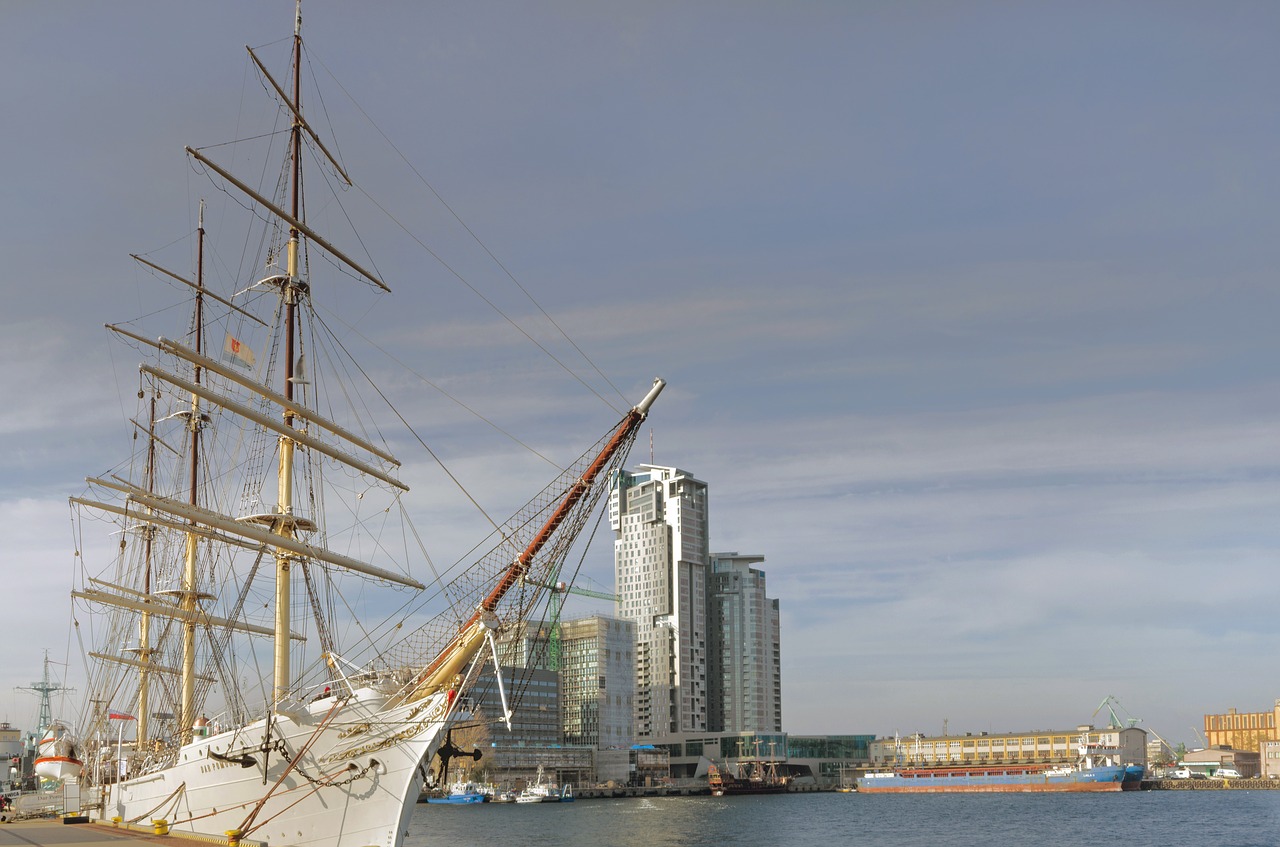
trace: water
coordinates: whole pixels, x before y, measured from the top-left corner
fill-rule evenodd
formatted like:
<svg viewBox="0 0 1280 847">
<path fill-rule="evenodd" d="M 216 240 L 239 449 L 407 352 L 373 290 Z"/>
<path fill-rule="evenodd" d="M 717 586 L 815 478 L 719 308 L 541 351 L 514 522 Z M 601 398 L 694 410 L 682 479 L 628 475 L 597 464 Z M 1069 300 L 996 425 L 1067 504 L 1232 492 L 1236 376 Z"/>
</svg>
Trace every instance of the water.
<svg viewBox="0 0 1280 847">
<path fill-rule="evenodd" d="M 487 804 L 476 806 L 417 805 L 405 847 L 768 847 L 990 847 L 994 844 L 1031 844 L 1058 847 L 1170 847 L 1187 844 L 1214 847 L 1274 847 L 1280 843 L 1280 791 L 1149 791 L 1100 794 L 868 795 L 821 793 L 758 797 L 672 797 L 577 801 L 570 804 Z"/>
</svg>

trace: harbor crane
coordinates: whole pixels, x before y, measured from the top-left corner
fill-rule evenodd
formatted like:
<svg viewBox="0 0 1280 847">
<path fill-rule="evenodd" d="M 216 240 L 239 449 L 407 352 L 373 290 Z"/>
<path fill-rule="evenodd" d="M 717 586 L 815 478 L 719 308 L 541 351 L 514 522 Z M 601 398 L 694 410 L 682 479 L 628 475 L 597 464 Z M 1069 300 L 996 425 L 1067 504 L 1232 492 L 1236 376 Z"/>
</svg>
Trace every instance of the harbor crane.
<svg viewBox="0 0 1280 847">
<path fill-rule="evenodd" d="M 1123 723 L 1116 713 L 1112 705 L 1113 704 L 1120 706 L 1119 700 L 1112 695 L 1107 695 L 1095 711 L 1091 717 L 1091 722 L 1105 707 L 1109 715 L 1110 722 L 1109 726 L 1117 728 L 1131 727 L 1136 726 L 1141 719 L 1130 717 Z"/>
<path fill-rule="evenodd" d="M 549 601 L 548 666 L 551 671 L 560 670 L 561 645 L 560 620 L 564 594 L 573 594 L 617 603 L 619 597 L 615 594 L 582 588 L 559 581 L 553 584 L 535 583 L 529 580 L 528 584 L 549 590 Z"/>
<path fill-rule="evenodd" d="M 1127 717 L 1122 724 L 1112 704 L 1124 710 L 1123 704 L 1113 695 L 1108 695 L 1094 712 L 1094 718 L 1105 707 L 1108 711 L 1111 725 L 1118 728 L 1125 727 L 1134 727 L 1140 723 L 1142 719 L 1131 716 Z M 1171 752 L 1176 748 L 1154 730 L 1149 727 L 1143 727 L 1144 731 L 1158 740 L 1165 748 Z M 1193 727 L 1192 732 L 1199 733 Z"/>
</svg>

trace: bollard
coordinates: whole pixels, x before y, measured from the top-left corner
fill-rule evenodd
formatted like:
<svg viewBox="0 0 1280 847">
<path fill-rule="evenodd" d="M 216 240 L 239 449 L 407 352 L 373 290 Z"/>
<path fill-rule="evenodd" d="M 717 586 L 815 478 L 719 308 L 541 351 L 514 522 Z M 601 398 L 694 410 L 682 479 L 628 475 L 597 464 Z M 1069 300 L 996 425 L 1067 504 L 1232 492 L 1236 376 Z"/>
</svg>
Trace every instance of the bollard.
<svg viewBox="0 0 1280 847">
<path fill-rule="evenodd" d="M 118 828 L 122 822 L 122 817 L 118 816 L 113 816 L 111 819 L 113 827 Z"/>
<path fill-rule="evenodd" d="M 242 833 L 239 829 L 235 829 L 225 831 L 227 839 L 228 847 L 238 847 Z"/>
<path fill-rule="evenodd" d="M 154 835 L 160 836 L 167 835 L 169 831 L 168 821 L 164 819 L 154 819 L 151 821 L 153 828 Z"/>
</svg>

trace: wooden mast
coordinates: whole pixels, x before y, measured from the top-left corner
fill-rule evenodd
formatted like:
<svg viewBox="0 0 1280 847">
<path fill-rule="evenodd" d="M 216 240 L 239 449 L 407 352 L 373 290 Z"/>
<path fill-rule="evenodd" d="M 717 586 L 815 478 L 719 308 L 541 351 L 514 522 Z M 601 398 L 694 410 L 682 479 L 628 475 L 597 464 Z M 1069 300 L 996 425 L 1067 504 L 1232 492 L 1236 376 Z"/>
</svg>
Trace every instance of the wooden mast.
<svg viewBox="0 0 1280 847">
<path fill-rule="evenodd" d="M 275 555 L 276 569 L 273 702 L 280 702 L 288 693 L 291 686 L 290 646 L 291 608 L 291 574 L 292 554 L 278 547 Z M 288 246 L 284 294 L 286 302 L 286 332 L 284 358 L 284 395 L 291 402 L 294 396 L 294 369 L 297 299 L 299 295 L 299 229 L 291 224 Z M 300 208 L 301 148 L 301 0 L 297 1 L 296 9 L 293 58 L 293 115 L 290 144 L 291 152 L 290 211 L 293 219 L 298 221 Z M 287 538 L 294 538 L 293 499 L 292 486 L 295 442 L 290 436 L 282 435 L 279 440 L 278 511 L 275 532 Z M 294 415 L 287 406 L 282 417 L 286 426 L 292 428 Z"/>
<path fill-rule="evenodd" d="M 507 567 L 499 581 L 467 621 L 459 628 L 459 633 L 426 669 L 407 699 L 419 699 L 450 685 L 481 646 L 486 634 L 495 624 L 495 611 L 504 595 L 524 577 L 537 555 L 554 534 L 557 529 L 590 488 L 599 474 L 645 419 L 650 407 L 665 385 L 665 380 L 655 379 L 653 386 L 642 401 L 630 410 L 616 428 L 611 438 L 569 490 L 527 546 Z"/>
<path fill-rule="evenodd" d="M 183 744 L 190 741 L 195 717 L 195 696 L 196 624 L 194 618 L 199 597 L 197 571 L 198 535 L 189 530 L 186 535 L 180 606 L 190 616 L 182 628 L 181 700 L 179 730 Z M 190 439 L 189 482 L 189 505 L 198 506 L 199 465 L 201 420 L 200 396 L 192 393 L 188 424 Z M 201 200 L 198 220 L 197 241 L 197 258 L 194 319 L 194 348 L 200 352 L 203 348 L 203 205 Z M 195 366 L 193 381 L 198 387 L 202 379 L 202 368 Z"/>
<path fill-rule="evenodd" d="M 151 615 L 147 610 L 139 614 L 139 645 L 137 650 L 139 682 L 137 705 L 136 745 L 138 750 L 143 750 L 149 733 L 149 720 L 150 666 L 152 655 L 150 633 Z M 141 527 L 144 541 L 143 564 L 143 594 L 148 604 L 152 591 L 152 561 L 153 541 L 156 530 L 154 525 L 147 523 Z M 147 487 L 153 490 L 155 477 L 155 441 L 156 397 L 152 391 L 149 406 L 147 466 Z"/>
</svg>

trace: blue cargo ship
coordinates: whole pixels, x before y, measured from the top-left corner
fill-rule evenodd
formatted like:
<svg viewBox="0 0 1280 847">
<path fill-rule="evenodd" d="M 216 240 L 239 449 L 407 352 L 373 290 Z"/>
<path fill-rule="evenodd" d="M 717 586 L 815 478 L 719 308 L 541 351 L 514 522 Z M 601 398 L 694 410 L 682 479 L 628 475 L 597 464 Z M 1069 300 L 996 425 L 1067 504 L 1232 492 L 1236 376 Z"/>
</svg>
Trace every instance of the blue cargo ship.
<svg viewBox="0 0 1280 847">
<path fill-rule="evenodd" d="M 972 793 L 995 792 L 1093 792 L 1135 790 L 1139 788 L 1145 769 L 1141 764 L 1121 764 L 1122 749 L 1111 744 L 1090 743 L 1086 732 L 1081 736 L 1078 748 L 1079 758 L 1075 764 L 1058 763 L 993 764 L 981 763 L 931 764 L 899 766 L 889 770 L 869 773 L 855 780 L 859 793 Z"/>
<path fill-rule="evenodd" d="M 1068 766 L 1030 765 L 988 765 L 984 766 L 949 766 L 901 768 L 890 771 L 870 773 L 856 780 L 858 793 L 971 793 L 994 792 L 1085 792 L 1130 790 L 1138 787 L 1143 771 L 1138 765 L 1135 772 L 1124 766 L 1105 765 L 1083 768 Z"/>
</svg>

